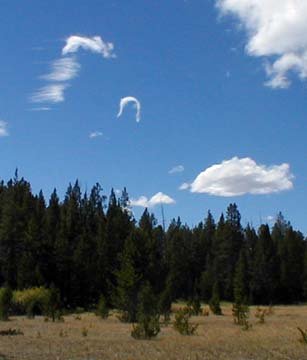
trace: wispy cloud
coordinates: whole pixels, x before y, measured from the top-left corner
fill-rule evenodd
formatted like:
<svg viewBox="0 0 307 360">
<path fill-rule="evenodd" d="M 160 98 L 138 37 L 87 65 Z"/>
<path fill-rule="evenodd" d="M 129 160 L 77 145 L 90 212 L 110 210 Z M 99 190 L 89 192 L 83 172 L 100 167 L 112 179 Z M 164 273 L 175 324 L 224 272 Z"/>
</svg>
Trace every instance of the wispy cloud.
<svg viewBox="0 0 307 360">
<path fill-rule="evenodd" d="M 137 206 L 147 208 L 151 208 L 159 204 L 167 204 L 167 205 L 171 204 L 175 204 L 175 200 L 173 199 L 169 196 L 161 192 L 158 192 L 149 199 L 146 196 L 142 196 L 137 199 L 131 199 L 129 203 L 133 206 Z"/>
<path fill-rule="evenodd" d="M 93 131 L 95 132 L 91 132 L 89 135 L 89 139 L 90 137 L 91 139 L 103 136 L 103 133 L 99 131 Z"/>
<path fill-rule="evenodd" d="M 307 1 L 285 0 L 216 0 L 217 7 L 223 15 L 233 14 L 247 31 L 247 38 L 246 51 L 249 55 L 268 59 L 268 63 L 264 66 L 269 80 L 264 85 L 274 88 L 288 88 L 291 83 L 289 79 L 289 72 L 297 73 L 300 79 L 307 79 L 307 23 L 306 19 L 307 15 Z"/>
<path fill-rule="evenodd" d="M 83 48 L 84 50 L 88 50 L 95 53 L 101 54 L 105 58 L 113 58 L 116 56 L 113 52 L 114 48 L 114 44 L 110 42 L 106 42 L 99 36 L 88 37 L 75 35 L 72 35 L 66 39 L 66 44 L 62 50 L 62 55 L 66 55 L 70 53 L 75 53 L 80 49 L 78 48 Z"/>
<path fill-rule="evenodd" d="M 31 96 L 30 101 L 36 103 L 57 103 L 62 102 L 65 100 L 64 95 L 64 91 L 68 86 L 68 84 L 62 83 L 54 83 L 45 86 L 41 88 Z"/>
<path fill-rule="evenodd" d="M 0 137 L 4 137 L 9 136 L 9 133 L 7 127 L 7 122 L 6 122 L 2 120 L 0 120 Z"/>
<path fill-rule="evenodd" d="M 50 81 L 55 81 L 59 82 L 71 80 L 77 76 L 79 72 L 81 67 L 79 63 L 77 61 L 75 57 L 65 57 L 56 60 L 52 62 L 51 67 L 51 71 L 49 74 L 41 76 L 41 78 Z"/>
<path fill-rule="evenodd" d="M 271 166 L 259 165 L 250 158 L 241 158 L 235 157 L 231 159 L 223 161 L 222 163 L 213 165 L 200 173 L 191 184 L 182 184 L 181 189 L 189 189 L 194 193 L 207 193 L 211 195 L 230 197 L 248 194 L 268 194 L 293 189 L 293 181 L 294 176 L 290 173 L 290 168 L 288 164 L 275 165 Z"/>
<path fill-rule="evenodd" d="M 265 218 L 267 222 L 270 222 L 271 223 L 275 221 L 276 217 L 275 217 L 271 215 L 267 215 L 269 216 L 265 216 L 267 217 Z"/>
<path fill-rule="evenodd" d="M 122 115 L 123 111 L 127 104 L 132 103 L 130 102 L 134 103 L 134 105 L 136 109 L 136 121 L 139 122 L 141 118 L 141 105 L 140 101 L 136 98 L 132 96 L 128 96 L 123 98 L 120 100 L 119 108 L 119 111 L 117 115 L 118 118 Z"/>
<path fill-rule="evenodd" d="M 81 48 L 100 54 L 105 58 L 114 58 L 115 56 L 113 52 L 114 48 L 114 44 L 104 42 L 100 36 L 88 37 L 73 35 L 66 38 L 66 43 L 62 50 L 62 57 L 53 61 L 51 64 L 51 69 L 49 73 L 39 77 L 49 82 L 49 83 L 39 89 L 29 98 L 30 102 L 39 103 L 57 103 L 65 101 L 64 91 L 69 85 L 68 81 L 78 76 L 81 66 L 77 60 L 76 56 L 66 56 L 77 52 Z M 42 108 L 36 110 L 32 109 L 36 111 L 42 110 Z"/>
<path fill-rule="evenodd" d="M 173 174 L 183 172 L 184 170 L 184 166 L 182 165 L 177 165 L 175 166 L 168 171 L 169 174 Z"/>
<path fill-rule="evenodd" d="M 184 183 L 179 186 L 179 190 L 186 190 L 190 188 L 190 184 L 186 182 Z"/>
<path fill-rule="evenodd" d="M 28 110 L 30 111 L 49 111 L 52 109 L 49 107 L 35 107 L 37 108 L 32 108 Z"/>
</svg>

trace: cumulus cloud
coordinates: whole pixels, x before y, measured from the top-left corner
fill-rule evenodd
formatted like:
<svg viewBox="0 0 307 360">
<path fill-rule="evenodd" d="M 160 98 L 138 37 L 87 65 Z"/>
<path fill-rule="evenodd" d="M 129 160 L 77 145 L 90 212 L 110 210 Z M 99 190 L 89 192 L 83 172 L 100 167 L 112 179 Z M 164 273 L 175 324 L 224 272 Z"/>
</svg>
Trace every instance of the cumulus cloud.
<svg viewBox="0 0 307 360">
<path fill-rule="evenodd" d="M 50 81 L 60 81 L 58 82 L 71 80 L 77 76 L 81 67 L 80 65 L 74 57 L 66 57 L 55 60 L 51 65 L 51 71 L 48 75 L 44 75 L 40 78 Z"/>
<path fill-rule="evenodd" d="M 71 35 L 66 40 L 66 44 L 62 50 L 62 55 L 66 55 L 70 53 L 75 53 L 81 48 L 100 54 L 105 58 L 111 58 L 116 56 L 113 52 L 114 48 L 114 44 L 109 42 L 104 42 L 102 38 L 99 36 L 87 37 L 83 36 Z"/>
<path fill-rule="evenodd" d="M 9 135 L 9 133 L 7 127 L 7 122 L 0 120 L 0 137 L 10 136 Z"/>
<path fill-rule="evenodd" d="M 182 165 L 177 165 L 175 166 L 168 171 L 169 174 L 179 173 L 184 171 L 184 166 Z"/>
<path fill-rule="evenodd" d="M 289 79 L 289 72 L 295 72 L 302 80 L 307 78 L 307 23 L 306 19 L 307 15 L 307 2 L 303 0 L 216 0 L 217 8 L 225 15 L 229 14 L 235 16 L 247 31 L 248 38 L 246 48 L 247 53 L 252 56 L 261 57 L 266 57 L 269 62 L 271 58 L 274 59 L 264 67 L 268 77 L 266 85 L 273 88 L 287 88 L 292 83 Z"/>
<path fill-rule="evenodd" d="M 95 132 L 91 132 L 89 135 L 89 138 L 93 139 L 94 138 L 98 137 L 103 136 L 103 133 L 99 131 L 93 131 Z"/>
<path fill-rule="evenodd" d="M 169 196 L 161 192 L 158 192 L 149 199 L 145 196 L 142 196 L 137 199 L 131 199 L 129 203 L 133 206 L 137 206 L 147 208 L 151 208 L 159 204 L 175 204 L 175 200 L 173 199 Z"/>
<path fill-rule="evenodd" d="M 235 157 L 229 160 L 226 160 L 219 164 L 214 165 L 201 172 L 189 186 L 183 186 L 195 193 L 207 193 L 211 195 L 230 197 L 231 196 L 237 196 L 247 194 L 266 194 L 279 192 L 285 190 L 289 190 L 293 188 L 292 181 L 294 177 L 290 172 L 289 165 L 285 163 L 280 165 L 267 166 L 263 165 L 258 165 L 252 158 L 241 158 Z"/>
<path fill-rule="evenodd" d="M 64 95 L 64 91 L 68 86 L 67 84 L 63 83 L 54 83 L 45 86 L 41 88 L 35 93 L 31 96 L 30 100 L 35 103 L 57 103 L 62 102 L 65 100 Z"/>
<path fill-rule="evenodd" d="M 139 122 L 141 118 L 141 104 L 138 99 L 132 96 L 128 96 L 123 98 L 120 100 L 119 108 L 119 111 L 117 115 L 118 118 L 122 115 L 123 111 L 127 104 L 132 103 L 130 102 L 134 103 L 136 110 L 136 121 Z"/>
</svg>

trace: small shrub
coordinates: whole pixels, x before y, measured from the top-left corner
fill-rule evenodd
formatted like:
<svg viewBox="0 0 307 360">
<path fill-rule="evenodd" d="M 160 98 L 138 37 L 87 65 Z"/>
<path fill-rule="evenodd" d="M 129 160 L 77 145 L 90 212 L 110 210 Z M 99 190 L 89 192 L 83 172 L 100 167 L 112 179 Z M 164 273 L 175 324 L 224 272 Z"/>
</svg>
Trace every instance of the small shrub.
<svg viewBox="0 0 307 360">
<path fill-rule="evenodd" d="M 22 331 L 18 329 L 14 329 L 8 328 L 10 329 L 2 330 L 0 332 L 0 336 L 11 336 L 20 335 L 24 335 Z"/>
<path fill-rule="evenodd" d="M 82 335 L 83 337 L 87 337 L 88 335 L 88 329 L 84 327 L 82 330 Z"/>
<path fill-rule="evenodd" d="M 108 318 L 109 314 L 109 310 L 107 306 L 105 297 L 102 294 L 99 299 L 98 305 L 97 306 L 96 315 L 104 319 Z"/>
<path fill-rule="evenodd" d="M 123 311 L 118 314 L 116 316 L 120 322 L 127 323 L 130 321 L 130 317 L 128 312 L 124 311 Z"/>
<path fill-rule="evenodd" d="M 138 323 L 134 326 L 130 335 L 136 339 L 150 339 L 157 336 L 160 331 L 160 327 L 159 320 L 160 316 L 157 304 L 157 299 L 154 293 L 152 288 L 149 283 L 145 283 L 141 289 L 138 295 L 137 315 L 137 319 Z"/>
<path fill-rule="evenodd" d="M 297 328 L 301 335 L 301 338 L 299 340 L 301 343 L 306 344 L 307 344 L 307 330 L 304 330 L 299 327 L 297 327 Z"/>
<path fill-rule="evenodd" d="M 82 320 L 81 316 L 79 315 L 75 315 L 74 318 L 74 320 L 78 320 L 78 321 Z"/>
<path fill-rule="evenodd" d="M 249 309 L 247 305 L 240 303 L 234 303 L 232 307 L 232 314 L 234 321 L 235 324 L 243 326 L 246 326 L 246 324 L 249 314 Z"/>
<path fill-rule="evenodd" d="M 219 299 L 213 298 L 211 298 L 209 305 L 210 309 L 214 315 L 222 315 L 222 310 L 220 304 Z"/>
<path fill-rule="evenodd" d="M 202 314 L 204 316 L 209 316 L 209 310 L 207 309 L 203 309 Z"/>
<path fill-rule="evenodd" d="M 256 311 L 255 316 L 258 320 L 259 325 L 260 324 L 264 324 L 265 322 L 265 317 L 267 314 L 267 310 L 265 309 L 263 309 L 259 307 L 257 307 Z"/>
<path fill-rule="evenodd" d="M 45 295 L 43 307 L 44 307 L 44 313 L 51 318 L 53 322 L 56 320 L 57 312 L 59 312 L 60 306 L 60 293 L 59 289 L 58 289 L 53 286 L 51 286 L 51 287 Z"/>
<path fill-rule="evenodd" d="M 155 337 L 159 334 L 160 331 L 159 316 L 146 316 L 136 324 L 131 325 L 133 326 L 131 333 L 131 336 L 136 339 L 140 339 L 147 340 L 151 339 Z"/>
<path fill-rule="evenodd" d="M 59 333 L 59 336 L 62 337 L 67 337 L 67 332 L 62 329 L 61 329 Z"/>
<path fill-rule="evenodd" d="M 250 329 L 251 327 L 252 329 L 252 324 L 249 323 L 248 319 L 245 319 L 242 325 L 242 330 L 246 331 Z"/>
<path fill-rule="evenodd" d="M 175 316 L 175 320 L 173 324 L 174 329 L 180 333 L 182 335 L 192 335 L 196 332 L 198 325 L 199 324 L 192 325 L 189 321 L 189 320 L 191 316 L 188 308 L 185 308 L 178 311 Z"/>
<path fill-rule="evenodd" d="M 7 321 L 9 317 L 9 312 L 11 308 L 12 304 L 12 291 L 8 288 L 1 288 L 0 291 L 0 320 L 5 321 Z"/>
<path fill-rule="evenodd" d="M 164 319 L 164 321 L 163 321 L 165 325 L 169 323 L 170 319 L 171 309 L 172 302 L 172 298 L 171 291 L 169 286 L 167 286 L 163 292 L 160 295 L 158 303 L 158 309 L 160 314 L 163 315 Z"/>
<path fill-rule="evenodd" d="M 50 290 L 43 287 L 36 287 L 18 291 L 13 291 L 13 304 L 16 309 L 19 311 L 17 312 L 26 313 L 29 318 L 33 318 L 36 315 L 41 315 L 44 311 L 45 305 L 48 301 L 50 294 Z"/>
<path fill-rule="evenodd" d="M 188 301 L 187 306 L 189 310 L 190 314 L 191 315 L 199 316 L 197 315 L 201 314 L 201 303 L 198 297 L 196 297 Z"/>
<path fill-rule="evenodd" d="M 62 311 L 56 311 L 55 314 L 55 321 L 59 322 L 63 322 L 61 323 L 65 322 L 65 320 L 61 312 Z"/>
<path fill-rule="evenodd" d="M 75 311 L 73 311 L 77 314 L 81 314 L 85 312 L 85 309 L 81 307 L 76 307 Z"/>
<path fill-rule="evenodd" d="M 220 299 L 218 285 L 216 282 L 213 287 L 212 296 L 209 302 L 209 307 L 213 314 L 218 315 L 222 315 L 222 310 L 220 306 Z"/>
</svg>

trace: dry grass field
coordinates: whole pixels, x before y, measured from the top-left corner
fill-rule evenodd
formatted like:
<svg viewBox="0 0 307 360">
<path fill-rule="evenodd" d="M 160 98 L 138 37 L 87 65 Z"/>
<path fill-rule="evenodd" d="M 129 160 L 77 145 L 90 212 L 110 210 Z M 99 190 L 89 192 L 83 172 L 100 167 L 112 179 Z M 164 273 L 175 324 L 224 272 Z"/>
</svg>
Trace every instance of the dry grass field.
<svg viewBox="0 0 307 360">
<path fill-rule="evenodd" d="M 44 322 L 43 316 L 30 319 L 23 317 L 12 317 L 10 322 L 0 322 L 0 331 L 9 328 L 19 328 L 25 335 L 11 336 L 0 336 L 0 359 L 55 360 L 106 360 L 110 359 L 141 360 L 167 359 L 204 360 L 230 359 L 235 360 L 251 360 L 278 359 L 301 360 L 307 359 L 307 346 L 299 342 L 300 335 L 296 326 L 307 328 L 307 306 L 282 306 L 274 308 L 274 314 L 266 318 L 265 324 L 258 324 L 255 315 L 255 308 L 251 307 L 250 320 L 253 326 L 250 330 L 245 331 L 233 323 L 230 306 L 226 304 L 223 308 L 224 316 L 204 316 L 192 317 L 192 322 L 199 324 L 197 334 L 192 336 L 183 336 L 175 332 L 171 325 L 164 327 L 158 337 L 153 340 L 134 340 L 130 335 L 131 325 L 120 323 L 114 315 L 105 320 L 101 320 L 92 314 L 81 314 L 81 320 L 77 320 L 75 315 L 65 316 L 65 322 L 60 323 Z"/>
</svg>

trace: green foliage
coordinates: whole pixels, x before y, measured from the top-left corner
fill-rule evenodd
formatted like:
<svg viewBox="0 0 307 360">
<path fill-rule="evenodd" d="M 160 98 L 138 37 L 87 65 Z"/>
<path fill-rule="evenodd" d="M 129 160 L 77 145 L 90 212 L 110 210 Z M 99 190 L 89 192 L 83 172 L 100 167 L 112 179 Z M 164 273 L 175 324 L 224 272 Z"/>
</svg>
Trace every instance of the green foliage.
<svg viewBox="0 0 307 360">
<path fill-rule="evenodd" d="M 136 339 L 150 339 L 157 336 L 160 331 L 160 327 L 159 320 L 160 316 L 158 310 L 157 299 L 153 292 L 152 287 L 147 282 L 142 288 L 140 292 L 138 297 L 137 316 L 137 324 L 133 326 L 131 336 Z"/>
<path fill-rule="evenodd" d="M 96 315 L 102 318 L 102 319 L 106 319 L 109 315 L 109 308 L 107 306 L 106 300 L 104 296 L 102 294 L 99 299 L 99 301 L 97 306 Z"/>
<path fill-rule="evenodd" d="M 244 326 L 249 316 L 249 308 L 246 304 L 238 303 L 234 303 L 232 306 L 232 313 L 233 319 L 235 324 L 238 325 Z"/>
<path fill-rule="evenodd" d="M 189 310 L 189 313 L 192 315 L 198 316 L 199 315 L 202 313 L 201 304 L 201 303 L 198 297 L 196 296 L 188 301 L 187 306 Z"/>
<path fill-rule="evenodd" d="M 166 286 L 166 287 L 162 293 L 161 293 L 158 304 L 159 313 L 164 316 L 164 322 L 167 323 L 169 322 L 170 316 L 171 311 L 172 299 L 171 291 L 169 286 Z"/>
<path fill-rule="evenodd" d="M 186 307 L 187 308 L 180 309 L 175 315 L 175 319 L 173 324 L 173 328 L 182 335 L 193 335 L 196 331 L 198 327 L 198 324 L 194 324 L 194 325 L 190 323 L 190 317 L 191 317 L 189 309 Z"/>
<path fill-rule="evenodd" d="M 9 317 L 9 312 L 11 308 L 12 304 L 12 292 L 10 288 L 1 288 L 0 291 L 0 320 L 5 321 L 7 321 Z"/>
<path fill-rule="evenodd" d="M 60 294 L 59 290 L 52 286 L 49 290 L 47 295 L 44 301 L 44 313 L 50 317 L 54 323 L 55 319 L 56 321 L 57 313 L 60 308 Z"/>
<path fill-rule="evenodd" d="M 133 327 L 131 332 L 131 336 L 136 339 L 141 339 L 148 340 L 157 336 L 160 333 L 159 315 L 155 315 L 157 316 L 146 316 L 140 319 L 138 323 L 137 324 L 133 324 Z"/>
<path fill-rule="evenodd" d="M 50 290 L 43 287 L 34 287 L 36 288 L 31 288 L 23 290 L 13 291 L 13 301 L 14 305 L 18 308 L 24 313 L 26 313 L 29 318 L 33 318 L 36 315 L 42 314 L 46 305 L 49 301 L 50 295 Z"/>
<path fill-rule="evenodd" d="M 220 299 L 219 294 L 218 283 L 215 283 L 213 288 L 212 295 L 212 296 L 209 303 L 210 310 L 211 310 L 213 314 L 218 315 L 222 315 L 222 310 L 220 304 Z"/>
<path fill-rule="evenodd" d="M 124 251 L 121 257 L 121 266 L 120 270 L 116 272 L 117 280 L 117 305 L 118 309 L 122 311 L 124 315 L 120 320 L 127 320 L 127 322 L 135 322 L 137 315 L 137 299 L 140 286 L 141 275 L 138 273 L 137 268 L 135 262 L 137 255 L 138 251 L 133 236 L 126 241 Z"/>
</svg>

